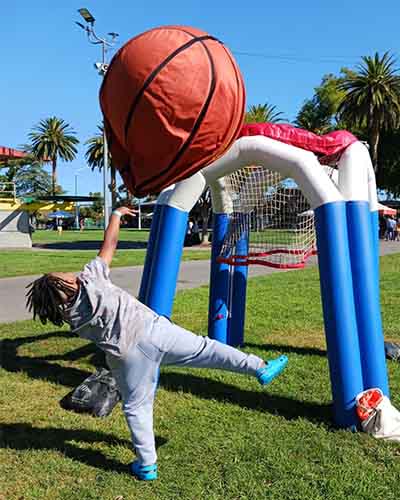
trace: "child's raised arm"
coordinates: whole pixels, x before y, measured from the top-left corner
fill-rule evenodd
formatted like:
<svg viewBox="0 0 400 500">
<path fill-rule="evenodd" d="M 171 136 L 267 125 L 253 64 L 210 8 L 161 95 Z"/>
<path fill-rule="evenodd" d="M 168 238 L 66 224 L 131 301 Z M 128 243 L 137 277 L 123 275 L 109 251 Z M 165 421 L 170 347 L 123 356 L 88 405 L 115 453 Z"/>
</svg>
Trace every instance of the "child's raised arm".
<svg viewBox="0 0 400 500">
<path fill-rule="evenodd" d="M 110 266 L 118 243 L 118 239 L 120 226 L 120 220 L 123 215 L 128 215 L 135 216 L 137 213 L 137 211 L 126 207 L 119 207 L 118 209 L 113 211 L 108 225 L 105 233 L 103 242 L 98 255 L 105 261 L 108 266 Z"/>
</svg>

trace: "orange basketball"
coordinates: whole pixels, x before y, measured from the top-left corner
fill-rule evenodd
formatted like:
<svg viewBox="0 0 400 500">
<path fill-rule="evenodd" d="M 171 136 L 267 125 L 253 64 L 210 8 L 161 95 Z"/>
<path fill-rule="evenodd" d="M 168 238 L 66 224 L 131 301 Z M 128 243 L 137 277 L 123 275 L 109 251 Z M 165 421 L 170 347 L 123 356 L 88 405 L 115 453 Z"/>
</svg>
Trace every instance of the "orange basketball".
<svg viewBox="0 0 400 500">
<path fill-rule="evenodd" d="M 198 29 L 180 26 L 167 26 L 153 29 L 137 36 L 125 44 L 112 59 L 100 91 L 100 102 L 105 121 L 106 131 L 113 160 L 129 190 L 137 196 L 157 193 L 169 185 L 190 176 L 223 154 L 237 137 L 242 125 L 245 107 L 245 91 L 240 71 L 231 53 L 219 40 Z"/>
</svg>

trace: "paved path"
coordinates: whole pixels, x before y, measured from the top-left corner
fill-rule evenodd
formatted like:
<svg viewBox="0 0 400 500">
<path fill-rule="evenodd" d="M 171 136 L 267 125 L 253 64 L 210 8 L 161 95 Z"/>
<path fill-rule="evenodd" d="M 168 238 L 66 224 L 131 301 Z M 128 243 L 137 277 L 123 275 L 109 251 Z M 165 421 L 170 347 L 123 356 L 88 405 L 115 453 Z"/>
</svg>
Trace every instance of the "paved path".
<svg viewBox="0 0 400 500">
<path fill-rule="evenodd" d="M 25 308 L 25 287 L 37 276 L 23 276 L 25 277 L 8 278 L 0 279 L 0 323 L 9 322 L 31 318 Z M 202 261 L 186 261 L 181 264 L 177 287 L 178 290 L 189 288 L 194 288 L 209 283 L 209 260 Z M 114 268 L 111 273 L 113 282 L 136 296 L 140 285 L 142 266 L 136 266 L 134 267 Z M 400 252 L 400 242 L 381 242 L 381 255 Z M 271 268 L 260 266 L 250 266 L 249 276 L 259 276 L 268 274 L 277 271 Z M 310 261 L 310 264 L 316 263 L 315 259 Z"/>
</svg>

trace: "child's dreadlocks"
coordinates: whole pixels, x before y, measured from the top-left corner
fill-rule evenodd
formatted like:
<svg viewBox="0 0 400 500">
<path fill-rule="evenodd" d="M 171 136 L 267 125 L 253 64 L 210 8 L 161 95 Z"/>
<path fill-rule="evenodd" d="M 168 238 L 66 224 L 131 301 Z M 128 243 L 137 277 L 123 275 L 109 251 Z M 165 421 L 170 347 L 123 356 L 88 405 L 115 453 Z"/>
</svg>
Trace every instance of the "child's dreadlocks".
<svg viewBox="0 0 400 500">
<path fill-rule="evenodd" d="M 75 288 L 65 281 L 58 277 L 50 274 L 46 274 L 34 281 L 27 286 L 29 289 L 26 295 L 26 305 L 30 312 L 33 310 L 33 320 L 37 315 L 43 324 L 46 324 L 48 320 L 57 326 L 61 326 L 64 322 L 64 309 L 74 298 L 77 292 Z"/>
</svg>

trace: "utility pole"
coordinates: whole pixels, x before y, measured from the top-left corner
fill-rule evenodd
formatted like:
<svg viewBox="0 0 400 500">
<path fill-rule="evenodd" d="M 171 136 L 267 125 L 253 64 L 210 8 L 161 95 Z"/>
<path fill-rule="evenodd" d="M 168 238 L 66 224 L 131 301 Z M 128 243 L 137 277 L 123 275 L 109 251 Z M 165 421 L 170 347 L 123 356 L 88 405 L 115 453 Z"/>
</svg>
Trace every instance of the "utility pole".
<svg viewBox="0 0 400 500">
<path fill-rule="evenodd" d="M 75 199 L 75 227 L 78 231 L 79 227 L 79 209 L 77 201 Z M 75 174 L 75 197 L 77 197 L 78 191 L 78 176 L 79 175 Z"/>
<path fill-rule="evenodd" d="M 85 25 L 80 22 L 75 23 L 86 32 L 89 43 L 96 45 L 101 45 L 101 62 L 96 62 L 94 65 L 100 76 L 104 78 L 108 68 L 107 57 L 107 53 L 116 43 L 116 39 L 119 35 L 114 32 L 109 32 L 107 37 L 101 37 L 97 35 L 94 29 L 95 19 L 89 11 L 85 7 L 77 10 L 85 22 Z M 104 209 L 104 229 L 106 229 L 110 214 L 110 208 L 108 190 L 108 147 L 105 129 L 105 125 L 103 122 L 103 187 Z"/>
</svg>

